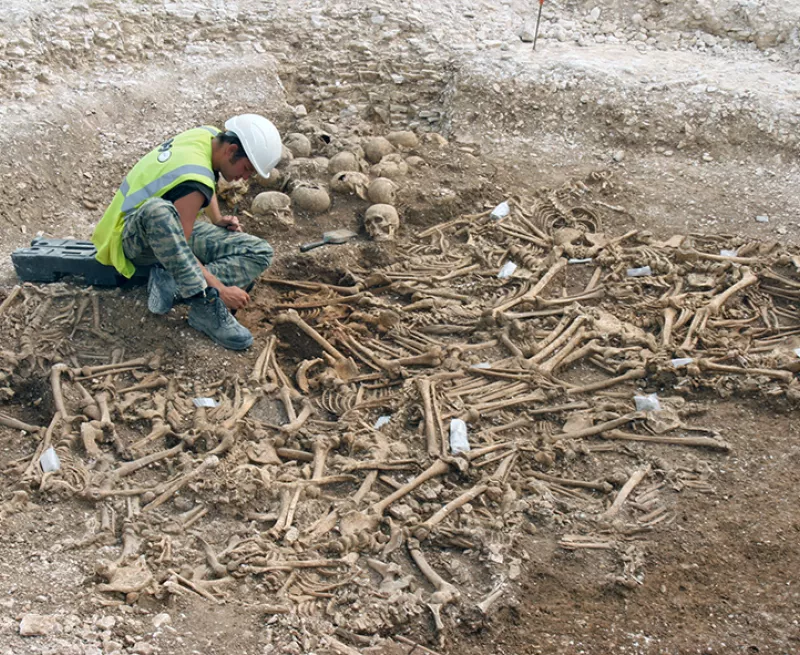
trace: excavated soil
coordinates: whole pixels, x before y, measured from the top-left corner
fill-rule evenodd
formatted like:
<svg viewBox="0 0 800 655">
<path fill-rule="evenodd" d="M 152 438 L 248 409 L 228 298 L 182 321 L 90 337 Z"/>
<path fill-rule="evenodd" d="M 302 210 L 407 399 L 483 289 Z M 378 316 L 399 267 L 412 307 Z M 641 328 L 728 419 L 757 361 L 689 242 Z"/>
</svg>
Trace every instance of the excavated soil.
<svg viewBox="0 0 800 655">
<path fill-rule="evenodd" d="M 496 273 L 509 243 L 488 241 L 480 222 L 497 203 L 511 199 L 513 219 L 560 188 L 590 207 L 609 239 L 637 230 L 639 252 L 685 234 L 698 251 L 735 245 L 789 280 L 779 300 L 754 287 L 726 307 L 721 318 L 736 322 L 769 306 L 774 328 L 797 326 L 800 217 L 800 65 L 799 8 L 754 0 L 545 2 L 536 51 L 531 46 L 537 3 L 517 1 L 370 2 L 83 2 L 11 2 L 0 17 L 0 169 L 4 190 L 0 211 L 0 301 L 8 298 L 0 339 L 2 415 L 45 428 L 57 409 L 49 377 L 53 363 L 76 368 L 107 363 L 117 347 L 125 360 L 161 354 L 160 369 L 183 401 L 202 394 L 238 401 L 263 349 L 276 337 L 276 359 L 291 377 L 301 362 L 324 356 L 318 342 L 276 318 L 290 304 L 328 298 L 264 280 L 238 318 L 255 333 L 255 346 L 244 354 L 225 351 L 187 327 L 182 305 L 163 318 L 148 313 L 142 287 L 89 290 L 69 281 L 16 292 L 11 253 L 37 236 L 87 238 L 129 166 L 156 143 L 183 129 L 251 110 L 272 118 L 283 134 L 303 132 L 318 157 L 360 147 L 366 137 L 411 129 L 420 143 L 405 154 L 421 158 L 398 183 L 399 241 L 372 242 L 364 230 L 365 199 L 335 194 L 330 211 L 314 217 L 296 211 L 294 226 L 252 216 L 249 203 L 263 188 L 253 183 L 226 207 L 276 248 L 269 278 L 350 286 L 369 277 L 469 257 Z M 692 406 L 688 421 L 729 446 L 728 450 L 586 439 L 550 448 L 564 418 L 553 414 L 513 437 L 544 454 L 520 450 L 517 471 L 421 547 L 430 565 L 462 594 L 443 610 L 441 632 L 427 606 L 433 590 L 404 548 L 390 560 L 388 524 L 375 529 L 378 538 L 313 557 L 351 557 L 327 578 L 248 570 L 202 596 L 179 581 L 210 578 L 202 543 L 218 554 L 246 539 L 258 541 L 262 567 L 289 556 L 311 559 L 304 536 L 270 532 L 281 497 L 268 486 L 311 478 L 311 462 L 286 458 L 279 473 L 248 479 L 258 463 L 241 442 L 220 454 L 218 469 L 134 524 L 137 551 L 156 578 L 133 593 L 106 590 L 103 565 L 121 558 L 128 518 L 142 509 L 125 495 L 101 503 L 79 494 L 76 477 L 43 477 L 34 463 L 43 434 L 0 428 L 0 654 L 84 655 L 234 653 L 519 654 L 794 653 L 800 651 L 800 516 L 800 429 L 796 373 L 779 381 L 763 376 L 663 376 L 661 370 L 606 395 L 582 395 L 591 404 L 629 402 L 634 392 L 680 397 Z M 340 430 L 327 475 L 344 472 L 347 458 L 370 459 L 361 441 L 379 416 L 391 412 L 391 460 L 414 459 L 416 469 L 389 472 L 366 497 L 370 504 L 427 467 L 425 420 L 411 375 L 396 398 L 382 398 L 343 429 L 331 426 L 346 411 L 329 398 L 314 407 L 316 426 L 276 445 L 311 452 L 314 432 Z M 622 269 L 609 263 L 608 287 L 626 290 L 595 303 L 662 339 L 660 295 L 675 284 L 626 286 Z M 446 311 L 412 324 L 448 341 L 540 340 L 558 322 L 536 319 L 534 328 L 490 322 L 481 310 L 468 317 L 476 332 L 445 337 Z M 390 515 L 398 525 L 427 516 L 495 471 L 493 465 L 465 473 L 452 469 L 439 487 L 427 487 Z M 394 312 L 418 298 L 393 289 L 377 304 L 302 310 L 303 317 L 330 336 L 353 309 Z M 359 489 L 351 478 L 303 495 L 295 521 L 302 531 Z M 737 366 L 777 367 L 766 345 L 753 356 L 735 338 L 704 336 L 706 352 Z M 119 442 L 130 445 L 150 432 L 149 400 L 143 398 L 116 416 Z M 260 395 L 247 418 L 265 430 L 277 430 L 291 418 L 276 392 Z M 366 563 L 369 557 L 398 562 L 413 582 L 394 602 Z M 647 465 L 648 474 L 616 521 L 596 521 L 630 477 Z M 354 242 L 299 254 L 297 246 L 341 226 L 359 232 Z M 608 490 L 548 491 L 532 475 L 605 481 Z M 190 465 L 184 460 L 148 466 L 130 484 L 156 484 Z M 453 285 L 465 298 L 491 287 L 493 307 L 510 291 L 490 275 L 477 287 Z M 570 385 L 590 384 L 604 377 L 588 364 L 559 374 Z M 591 274 L 572 266 L 562 285 L 564 295 L 580 294 Z M 44 635 L 21 636 L 20 627 L 33 615 L 49 617 Z M 106 468 L 132 458 L 120 445 L 105 441 Z M 723 274 L 726 288 L 744 275 L 738 266 L 691 270 Z M 463 217 L 473 231 L 443 228 L 429 240 L 425 230 Z M 206 434 L 191 452 L 199 458 L 219 444 Z M 512 409 L 480 425 L 480 431 L 518 417 Z M 119 387 L 154 379 L 129 373 L 114 380 Z M 187 513 L 200 506 L 210 511 L 184 530 Z M 656 353 L 662 359 L 696 354 L 678 347 Z M 553 262 L 535 248 L 537 276 Z M 68 405 L 79 407 L 78 387 L 69 383 Z M 502 590 L 484 612 L 477 605 L 496 589 Z M 75 471 L 90 460 L 75 446 Z M 575 547 L 576 535 L 592 540 L 597 548 Z M 385 334 L 372 323 L 363 343 Z M 486 358 L 509 357 L 500 343 Z M 431 259 L 424 248 L 450 242 Z M 319 380 L 316 401 L 334 382 Z"/>
</svg>

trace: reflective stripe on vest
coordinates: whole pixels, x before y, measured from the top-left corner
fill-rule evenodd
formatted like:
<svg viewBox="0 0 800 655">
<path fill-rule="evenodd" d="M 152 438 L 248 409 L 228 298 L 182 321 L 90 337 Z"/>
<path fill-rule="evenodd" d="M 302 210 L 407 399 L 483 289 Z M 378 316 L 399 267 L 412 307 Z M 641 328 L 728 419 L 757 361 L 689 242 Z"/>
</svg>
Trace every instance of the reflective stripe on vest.
<svg viewBox="0 0 800 655">
<path fill-rule="evenodd" d="M 149 183 L 129 196 L 128 195 L 130 188 L 127 178 L 122 183 L 120 190 L 124 198 L 120 211 L 126 214 L 134 209 L 141 203 L 153 196 L 159 191 L 173 182 L 183 175 L 195 174 L 207 177 L 214 184 L 216 179 L 211 169 L 197 165 L 184 165 L 172 170 Z"/>
</svg>

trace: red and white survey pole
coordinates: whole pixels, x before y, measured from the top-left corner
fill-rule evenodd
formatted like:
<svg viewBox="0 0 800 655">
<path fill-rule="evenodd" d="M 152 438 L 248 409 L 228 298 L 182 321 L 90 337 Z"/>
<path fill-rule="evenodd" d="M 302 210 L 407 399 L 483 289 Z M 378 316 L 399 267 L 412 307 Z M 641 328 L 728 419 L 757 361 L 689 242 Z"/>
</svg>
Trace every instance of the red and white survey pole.
<svg viewBox="0 0 800 655">
<path fill-rule="evenodd" d="M 537 19 L 533 44 L 533 50 L 535 50 L 537 40 L 538 36 L 539 26 L 542 13 L 543 3 L 544 5 L 544 0 L 539 0 L 539 9 Z"/>
</svg>

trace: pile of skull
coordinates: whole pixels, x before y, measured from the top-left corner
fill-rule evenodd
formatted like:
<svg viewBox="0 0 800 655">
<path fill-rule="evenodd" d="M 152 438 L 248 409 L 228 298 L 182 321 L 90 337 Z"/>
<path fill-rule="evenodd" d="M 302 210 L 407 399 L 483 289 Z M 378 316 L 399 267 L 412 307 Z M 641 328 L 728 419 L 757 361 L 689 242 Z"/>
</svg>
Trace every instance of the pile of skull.
<svg viewBox="0 0 800 655">
<path fill-rule="evenodd" d="M 298 615 L 312 638 L 345 650 L 430 625 L 440 640 L 460 621 L 481 621 L 514 598 L 532 533 L 551 534 L 564 558 L 580 548 L 598 560 L 609 584 L 636 588 L 646 572 L 646 536 L 670 524 L 683 493 L 713 492 L 713 466 L 732 448 L 724 436 L 692 422 L 704 409 L 699 391 L 790 406 L 799 400 L 800 257 L 784 246 L 720 236 L 678 235 L 664 242 L 637 230 L 614 236 L 601 231 L 602 217 L 622 210 L 604 201 L 614 191 L 610 178 L 597 173 L 584 180 L 508 201 L 503 208 L 455 218 L 403 239 L 400 260 L 380 270 L 359 270 L 356 261 L 340 279 L 295 281 L 267 278 L 283 294 L 263 323 L 263 344 L 248 373 L 205 384 L 169 370 L 170 356 L 127 359 L 117 350 L 108 364 L 85 365 L 115 339 L 104 331 L 96 294 L 25 286 L 2 302 L 2 380 L 10 399 L 0 425 L 27 433 L 28 455 L 2 467 L 5 521 L 35 510 L 38 498 L 92 501 L 100 515 L 97 527 L 61 547 L 107 554 L 96 566 L 97 592 L 133 604 L 146 594 L 165 601 L 188 594 L 212 603 L 235 602 L 267 616 L 270 637 L 277 646 L 298 639 Z M 49 373 L 53 414 L 34 426 L 14 415 L 15 379 Z M 52 447 L 61 467 L 45 473 L 39 463 Z M 338 180 L 362 179 L 340 170 Z"/>
<path fill-rule="evenodd" d="M 315 152 L 330 152 L 332 148 L 329 135 L 317 130 L 310 137 L 298 132 L 288 134 L 284 142 L 283 157 L 267 178 L 254 177 L 254 184 L 269 190 L 258 193 L 252 200 L 249 213 L 260 227 L 277 228 L 295 225 L 295 209 L 307 216 L 319 215 L 331 210 L 331 192 L 348 197 L 354 196 L 370 203 L 363 217 L 364 230 L 373 240 L 381 241 L 394 239 L 400 223 L 398 212 L 395 206 L 400 183 L 410 172 L 425 165 L 422 157 L 412 153 L 419 143 L 417 135 L 409 131 L 399 131 L 364 139 L 362 143 L 353 143 L 349 149 L 338 151 L 329 158 L 321 155 L 311 156 Z M 221 180 L 220 197 L 233 207 L 243 204 L 251 187 L 249 181 L 229 184 Z M 327 184 L 319 180 L 326 176 L 330 177 Z"/>
</svg>

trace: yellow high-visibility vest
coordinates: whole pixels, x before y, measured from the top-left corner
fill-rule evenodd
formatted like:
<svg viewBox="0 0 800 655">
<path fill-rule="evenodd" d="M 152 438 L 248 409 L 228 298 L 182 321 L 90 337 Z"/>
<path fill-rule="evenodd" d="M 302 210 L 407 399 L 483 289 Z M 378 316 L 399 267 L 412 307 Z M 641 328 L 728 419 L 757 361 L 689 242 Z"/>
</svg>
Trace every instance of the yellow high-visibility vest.
<svg viewBox="0 0 800 655">
<path fill-rule="evenodd" d="M 168 140 L 140 159 L 128 174 L 93 232 L 92 241 L 97 249 L 96 259 L 103 264 L 113 266 L 123 276 L 130 278 L 135 273 L 135 265 L 124 256 L 122 242 L 125 216 L 152 197 L 160 197 L 179 184 L 190 181 L 200 182 L 215 191 L 216 180 L 212 167 L 212 138 L 220 133 L 218 129 L 208 126 L 202 126 L 182 133 Z"/>
</svg>

